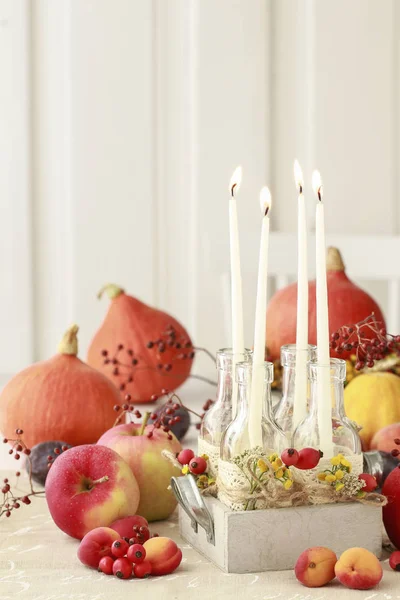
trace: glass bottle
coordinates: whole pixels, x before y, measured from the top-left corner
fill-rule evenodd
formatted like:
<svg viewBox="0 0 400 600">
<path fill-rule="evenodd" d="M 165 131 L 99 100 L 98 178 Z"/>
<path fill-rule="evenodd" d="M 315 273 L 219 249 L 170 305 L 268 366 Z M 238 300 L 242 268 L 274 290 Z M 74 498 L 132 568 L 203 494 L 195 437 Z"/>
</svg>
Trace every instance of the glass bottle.
<svg viewBox="0 0 400 600">
<path fill-rule="evenodd" d="M 217 372 L 217 394 L 216 401 L 206 413 L 201 424 L 198 443 L 198 455 L 205 454 L 209 457 L 209 470 L 214 474 L 216 473 L 220 450 L 221 439 L 222 435 L 232 420 L 232 397 L 235 385 L 235 381 L 233 375 L 233 365 L 239 363 L 251 361 L 252 351 L 245 349 L 245 353 L 234 355 L 233 350 L 229 348 L 223 348 L 217 352 L 216 362 Z"/>
<path fill-rule="evenodd" d="M 236 416 L 225 431 L 221 443 L 221 459 L 227 461 L 249 449 L 250 449 L 250 443 L 248 430 L 249 420 L 249 405 L 251 393 L 251 383 L 253 367 L 251 363 L 241 363 L 236 365 L 236 379 L 238 386 L 238 410 Z M 271 384 L 273 380 L 273 363 L 269 362 L 265 362 L 262 366 L 263 372 L 263 413 L 261 426 L 262 428 L 263 446 L 266 451 L 282 451 L 287 445 L 286 437 L 279 427 L 275 423 L 272 416 L 271 399 Z"/>
<path fill-rule="evenodd" d="M 315 362 L 308 362 L 308 373 L 310 381 L 310 403 L 309 412 L 305 419 L 297 426 L 293 435 L 293 446 L 298 449 L 306 447 L 313 447 L 317 449 L 321 448 L 318 423 L 318 407 L 317 378 L 322 369 L 330 369 L 331 395 L 333 456 L 342 453 L 342 455 L 358 455 L 357 466 L 358 473 L 362 472 L 361 442 L 357 431 L 345 414 L 343 396 L 346 371 L 346 364 L 344 360 L 331 358 L 330 365 L 322 365 Z"/>
<path fill-rule="evenodd" d="M 296 348 L 296 344 L 289 344 L 281 347 L 281 364 L 283 368 L 282 381 L 282 398 L 275 409 L 274 417 L 275 421 L 286 434 L 289 440 L 293 431 L 293 416 L 295 389 Z M 309 345 L 307 349 L 298 350 L 306 355 L 305 363 L 311 362 L 315 362 L 317 357 L 317 349 L 315 345 Z"/>
</svg>

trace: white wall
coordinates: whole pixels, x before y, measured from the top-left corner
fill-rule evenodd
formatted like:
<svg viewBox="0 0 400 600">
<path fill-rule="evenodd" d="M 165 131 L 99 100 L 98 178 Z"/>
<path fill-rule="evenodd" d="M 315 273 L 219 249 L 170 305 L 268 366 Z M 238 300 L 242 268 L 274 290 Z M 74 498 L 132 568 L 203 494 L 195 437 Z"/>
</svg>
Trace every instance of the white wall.
<svg viewBox="0 0 400 600">
<path fill-rule="evenodd" d="M 0 63 L 3 75 L 0 99 L 0 222 L 2 293 L 0 300 L 0 372 L 11 374 L 34 359 L 51 356 L 62 331 L 73 321 L 80 323 L 82 355 L 107 306 L 95 300 L 96 290 L 107 281 L 114 281 L 142 299 L 171 311 L 187 325 L 197 342 L 213 349 L 227 343 L 226 276 L 228 260 L 227 187 L 233 169 L 242 162 L 245 177 L 239 198 L 244 279 L 247 343 L 251 344 L 259 223 L 258 192 L 268 182 L 273 194 L 273 222 L 275 230 L 295 231 L 295 194 L 292 172 L 293 157 L 300 159 L 308 183 L 312 169 L 317 165 L 324 178 L 328 232 L 396 234 L 400 225 L 397 178 L 399 126 L 398 103 L 398 10 L 395 0 L 336 0 L 218 0 L 0 0 Z M 385 287 L 367 284 L 386 303 Z"/>
</svg>

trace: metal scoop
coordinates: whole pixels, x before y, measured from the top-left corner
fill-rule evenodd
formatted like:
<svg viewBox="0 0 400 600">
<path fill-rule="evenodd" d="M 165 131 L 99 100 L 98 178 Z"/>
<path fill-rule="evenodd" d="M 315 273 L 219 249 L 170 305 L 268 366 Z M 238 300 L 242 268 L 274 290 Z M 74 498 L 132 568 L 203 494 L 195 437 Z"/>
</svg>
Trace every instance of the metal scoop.
<svg viewBox="0 0 400 600">
<path fill-rule="evenodd" d="M 211 515 L 200 493 L 195 480 L 192 475 L 189 474 L 183 477 L 171 477 L 171 487 L 179 504 L 190 518 L 193 530 L 197 533 L 199 524 L 205 531 L 207 536 L 207 540 L 210 544 L 215 545 L 214 523 Z"/>
</svg>

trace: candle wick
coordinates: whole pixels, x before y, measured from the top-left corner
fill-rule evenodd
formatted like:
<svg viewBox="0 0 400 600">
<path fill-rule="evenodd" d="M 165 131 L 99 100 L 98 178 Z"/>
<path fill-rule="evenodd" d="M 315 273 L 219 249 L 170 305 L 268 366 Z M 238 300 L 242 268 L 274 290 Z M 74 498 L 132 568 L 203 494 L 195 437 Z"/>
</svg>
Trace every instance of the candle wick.
<svg viewBox="0 0 400 600">
<path fill-rule="evenodd" d="M 237 185 L 237 183 L 234 183 L 231 188 L 231 196 L 234 197 L 234 191 Z"/>
<path fill-rule="evenodd" d="M 299 184 L 299 194 L 302 194 L 303 192 L 303 188 L 302 184 Z"/>
<path fill-rule="evenodd" d="M 267 216 L 268 212 L 269 212 L 270 206 L 268 205 L 265 210 L 265 215 L 263 216 Z"/>
</svg>

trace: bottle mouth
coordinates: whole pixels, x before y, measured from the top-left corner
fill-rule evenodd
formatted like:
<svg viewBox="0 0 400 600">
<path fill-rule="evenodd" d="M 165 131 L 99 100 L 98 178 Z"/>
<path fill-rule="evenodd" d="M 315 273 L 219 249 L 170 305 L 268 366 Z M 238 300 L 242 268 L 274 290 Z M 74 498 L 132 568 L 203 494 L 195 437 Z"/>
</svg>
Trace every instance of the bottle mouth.
<svg viewBox="0 0 400 600">
<path fill-rule="evenodd" d="M 234 353 L 232 348 L 223 348 L 217 351 L 216 358 L 217 369 L 232 370 L 233 364 L 244 363 L 248 362 L 252 360 L 253 351 L 249 349 L 245 348 L 243 353 Z"/>
<path fill-rule="evenodd" d="M 288 344 L 282 346 L 280 355 L 281 365 L 284 367 L 296 367 L 296 359 L 303 356 L 306 362 L 315 362 L 317 359 L 317 349 L 316 345 L 309 344 L 307 348 L 299 348 L 298 350 L 296 344 Z"/>
<path fill-rule="evenodd" d="M 256 369 L 262 373 L 262 379 L 264 383 L 272 383 L 274 379 L 274 363 L 267 361 L 262 363 L 254 367 L 254 366 L 251 362 L 239 363 L 236 366 L 236 380 L 238 384 L 248 384 L 251 380 L 253 373 Z"/>
<path fill-rule="evenodd" d="M 331 380 L 334 379 L 341 382 L 344 382 L 346 378 L 346 361 L 342 359 L 335 358 L 331 358 L 329 364 L 323 364 L 316 362 L 308 362 L 307 365 L 308 374 L 311 381 L 316 381 L 319 374 L 329 371 Z"/>
</svg>

